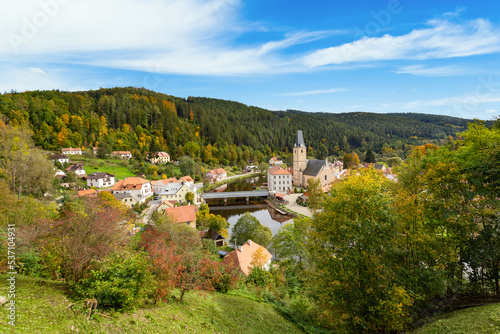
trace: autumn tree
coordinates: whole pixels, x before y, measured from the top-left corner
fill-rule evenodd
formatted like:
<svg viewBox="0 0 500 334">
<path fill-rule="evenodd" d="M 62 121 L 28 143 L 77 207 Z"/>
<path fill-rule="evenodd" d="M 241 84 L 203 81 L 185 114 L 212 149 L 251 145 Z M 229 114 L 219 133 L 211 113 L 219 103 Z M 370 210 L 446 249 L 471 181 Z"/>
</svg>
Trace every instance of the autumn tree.
<svg viewBox="0 0 500 334">
<path fill-rule="evenodd" d="M 321 208 L 324 200 L 326 196 L 325 196 L 321 182 L 319 178 L 312 177 L 307 179 L 308 186 L 307 191 L 309 196 L 307 202 L 308 206 L 312 213 L 318 212 Z"/>
<path fill-rule="evenodd" d="M 314 242 L 308 243 L 312 265 L 310 287 L 319 307 L 326 311 L 325 316 L 331 327 L 341 326 L 341 318 L 349 331 L 386 331 L 403 330 L 410 319 L 408 310 L 412 305 L 412 296 L 394 273 L 395 257 L 398 250 L 394 247 L 401 232 L 397 215 L 392 209 L 393 199 L 388 181 L 381 175 L 371 169 L 360 171 L 360 175 L 351 176 L 333 189 L 331 195 L 326 199 L 323 212 L 317 214 L 312 222 L 312 229 L 310 237 Z"/>
<path fill-rule="evenodd" d="M 0 161 L 2 165 L 5 169 L 10 180 L 12 190 L 16 190 L 17 179 L 21 169 L 22 169 L 27 157 L 34 146 L 34 144 L 31 138 L 31 130 L 26 126 L 10 127 L 4 125 L 0 127 L 0 158 L 2 158 Z"/>
<path fill-rule="evenodd" d="M 55 220 L 43 220 L 36 226 L 32 226 L 30 235 L 32 235 L 34 244 L 38 246 L 39 251 L 46 266 L 51 269 L 54 277 L 59 278 L 61 274 L 68 283 L 78 281 L 86 275 L 94 262 L 103 259 L 112 252 L 124 242 L 124 231 L 118 224 L 124 217 L 120 211 L 106 205 L 100 198 L 82 198 L 68 201 L 62 209 L 59 218 Z"/>
</svg>

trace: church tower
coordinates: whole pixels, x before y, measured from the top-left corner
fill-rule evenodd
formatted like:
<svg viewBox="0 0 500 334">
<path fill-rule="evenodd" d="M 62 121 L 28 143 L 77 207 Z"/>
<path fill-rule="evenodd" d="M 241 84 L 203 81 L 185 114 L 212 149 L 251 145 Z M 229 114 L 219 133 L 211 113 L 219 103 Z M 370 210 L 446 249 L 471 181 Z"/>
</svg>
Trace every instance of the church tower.
<svg viewBox="0 0 500 334">
<path fill-rule="evenodd" d="M 302 180 L 303 171 L 307 168 L 307 150 L 306 146 L 304 142 L 302 131 L 298 130 L 295 144 L 293 150 L 293 186 L 303 187 Z"/>
</svg>

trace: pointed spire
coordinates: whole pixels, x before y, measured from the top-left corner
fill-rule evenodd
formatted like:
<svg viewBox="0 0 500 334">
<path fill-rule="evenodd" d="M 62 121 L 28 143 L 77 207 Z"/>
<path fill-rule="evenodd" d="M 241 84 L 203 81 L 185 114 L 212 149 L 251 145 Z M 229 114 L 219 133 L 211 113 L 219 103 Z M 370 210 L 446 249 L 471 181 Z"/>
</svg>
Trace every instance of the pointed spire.
<svg viewBox="0 0 500 334">
<path fill-rule="evenodd" d="M 305 147 L 305 143 L 304 142 L 302 130 L 298 130 L 295 144 L 296 147 Z"/>
</svg>

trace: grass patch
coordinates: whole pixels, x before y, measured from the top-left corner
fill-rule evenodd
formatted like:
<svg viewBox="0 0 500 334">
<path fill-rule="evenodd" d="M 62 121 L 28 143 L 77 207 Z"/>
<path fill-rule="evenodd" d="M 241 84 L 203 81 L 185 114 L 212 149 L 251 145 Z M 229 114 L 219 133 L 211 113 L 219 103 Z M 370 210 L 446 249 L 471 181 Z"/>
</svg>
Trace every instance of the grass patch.
<svg viewBox="0 0 500 334">
<path fill-rule="evenodd" d="M 127 177 L 131 177 L 135 176 L 135 174 L 131 172 L 128 168 L 111 163 L 107 164 L 106 163 L 102 165 L 104 166 L 99 166 L 87 165 L 84 167 L 86 171 L 87 175 L 89 175 L 93 173 L 98 171 L 101 172 L 109 173 L 115 175 L 115 180 L 118 179 L 124 179 Z"/>
<path fill-rule="evenodd" d="M 500 333 L 500 303 L 483 306 L 470 308 L 450 313 L 436 317 L 432 323 L 427 324 L 412 332 L 416 334 L 452 333 L 460 334 L 483 333 Z"/>
<path fill-rule="evenodd" d="M 242 297 L 228 294 L 190 292 L 186 294 L 182 303 L 177 300 L 173 300 L 166 304 L 124 313 L 102 311 L 98 306 L 97 311 L 111 318 L 93 315 L 89 322 L 87 316 L 79 305 L 69 308 L 73 302 L 64 295 L 64 287 L 62 283 L 50 281 L 42 281 L 34 278 L 17 275 L 16 314 L 16 330 L 20 333 L 70 333 L 72 327 L 82 333 L 239 333 L 302 333 L 297 327 L 282 317 L 272 306 Z M 0 332 L 5 332 L 13 329 L 7 325 L 5 320 L 1 322 Z M 0 289 L 0 295 L 6 296 L 8 288 L 6 284 L 1 284 Z M 3 306 L 0 312 L 2 319 L 7 319 L 7 309 Z M 3 274 L 0 278 L 5 283 L 8 276 Z"/>
</svg>

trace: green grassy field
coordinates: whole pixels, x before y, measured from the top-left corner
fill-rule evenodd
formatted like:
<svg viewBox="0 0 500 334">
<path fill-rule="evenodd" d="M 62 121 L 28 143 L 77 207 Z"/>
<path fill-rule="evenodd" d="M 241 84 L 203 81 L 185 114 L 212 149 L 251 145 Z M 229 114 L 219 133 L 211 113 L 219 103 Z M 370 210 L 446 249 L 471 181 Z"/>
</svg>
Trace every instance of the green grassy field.
<svg viewBox="0 0 500 334">
<path fill-rule="evenodd" d="M 85 170 L 88 176 L 89 175 L 97 171 L 101 172 L 104 172 L 109 173 L 115 175 L 115 179 L 117 179 L 121 180 L 127 177 L 137 176 L 125 167 L 109 163 L 111 164 L 106 164 L 103 166 L 99 166 L 97 167 L 93 166 L 85 165 Z"/>
<path fill-rule="evenodd" d="M 1 319 L 0 332 L 37 333 L 73 333 L 77 332 L 82 333 L 237 333 L 302 333 L 299 329 L 279 315 L 271 306 L 241 297 L 216 293 L 208 293 L 190 292 L 186 294 L 182 303 L 174 299 L 168 304 L 124 313 L 103 311 L 97 308 L 97 312 L 108 316 L 92 315 L 90 322 L 80 306 L 70 307 L 74 302 L 65 297 L 63 283 L 51 281 L 39 281 L 35 278 L 18 276 L 16 287 L 16 331 L 9 331 L 10 327 L 7 323 L 7 309 L 2 307 L 0 313 Z M 0 278 L 4 283 L 0 284 L 0 295 L 6 296 L 8 288 L 6 282 L 7 276 L 3 275 Z"/>
<path fill-rule="evenodd" d="M 436 317 L 433 321 L 414 331 L 413 334 L 430 334 L 445 333 L 462 334 L 500 333 L 500 303 L 483 306 L 470 308 L 450 313 Z"/>
</svg>

